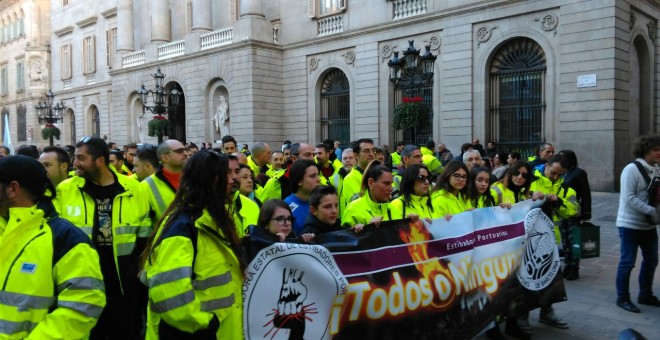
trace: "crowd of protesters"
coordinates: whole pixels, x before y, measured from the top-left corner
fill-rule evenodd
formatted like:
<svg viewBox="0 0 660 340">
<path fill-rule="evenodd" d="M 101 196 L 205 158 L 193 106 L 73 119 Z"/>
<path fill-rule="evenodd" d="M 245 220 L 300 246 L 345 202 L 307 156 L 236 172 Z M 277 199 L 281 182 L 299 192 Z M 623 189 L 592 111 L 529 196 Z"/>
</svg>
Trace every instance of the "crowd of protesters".
<svg viewBox="0 0 660 340">
<path fill-rule="evenodd" d="M 84 137 L 74 146 L 37 148 L 23 145 L 11 156 L 0 147 L 0 167 L 0 252 L 2 272 L 9 273 L 0 296 L 0 336 L 12 339 L 73 337 L 97 339 L 218 338 L 234 339 L 243 337 L 241 290 L 244 269 L 257 250 L 246 244 L 245 237 L 257 238 L 267 243 L 288 241 L 314 243 L 324 233 L 346 229 L 361 233 L 365 225 L 401 218 L 425 219 L 446 218 L 474 209 L 500 206 L 503 210 L 527 199 L 545 199 L 544 211 L 557 224 L 564 265 L 563 275 L 566 280 L 579 280 L 579 260 L 571 255 L 571 226 L 591 218 L 591 196 L 586 172 L 579 168 L 576 154 L 570 150 L 555 151 L 553 144 L 541 143 L 532 157 L 523 159 L 520 153 L 500 149 L 492 142 L 484 149 L 477 138 L 461 146 L 460 154 L 454 156 L 444 144 L 431 141 L 421 146 L 398 143 L 391 154 L 387 145 L 375 146 L 372 139 L 360 138 L 341 150 L 339 142 L 329 140 L 313 143 L 287 141 L 275 149 L 263 141 L 240 149 L 233 136 L 224 136 L 219 147 L 167 140 L 159 145 L 126 144 L 122 150 L 100 138 Z M 517 338 L 529 339 L 532 335 L 527 313 L 507 316 L 505 332 Z M 541 304 L 540 322 L 559 328 L 568 328 L 568 324 L 555 314 L 551 304 Z M 620 297 L 624 309 L 633 309 L 626 300 L 628 271 L 622 275 Z M 504 339 L 497 325 L 486 332 L 489 338 Z M 658 301 L 648 290 L 645 302 Z M 659 160 L 648 158 L 647 165 Z M 652 150 L 660 144 L 654 139 Z M 640 152 L 643 159 L 648 148 Z M 655 247 L 657 266 L 657 233 Z"/>
</svg>

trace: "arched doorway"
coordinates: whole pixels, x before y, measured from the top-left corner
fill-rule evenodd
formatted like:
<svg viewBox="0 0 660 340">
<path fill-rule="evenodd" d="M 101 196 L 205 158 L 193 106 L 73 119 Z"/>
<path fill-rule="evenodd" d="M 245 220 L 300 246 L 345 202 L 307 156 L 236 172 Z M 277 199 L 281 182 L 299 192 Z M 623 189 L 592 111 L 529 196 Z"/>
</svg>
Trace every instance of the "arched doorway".
<svg viewBox="0 0 660 340">
<path fill-rule="evenodd" d="M 518 152 L 524 157 L 531 155 L 535 146 L 545 141 L 544 123 L 546 106 L 545 102 L 546 58 L 543 49 L 534 40 L 527 38 L 517 38 L 506 43 L 496 51 L 490 65 L 490 81 L 488 123 L 486 139 L 498 142 L 501 150 L 512 152 Z"/>
<path fill-rule="evenodd" d="M 350 141 L 350 87 L 348 79 L 344 73 L 338 69 L 333 69 L 324 77 L 321 87 L 320 99 L 321 101 L 320 121 L 321 129 L 321 140 L 330 139 L 334 141 L 340 141 L 342 145 L 347 145 Z"/>
<path fill-rule="evenodd" d="M 71 108 L 67 108 L 64 115 L 63 130 L 63 136 L 62 141 L 71 145 L 75 145 L 77 141 L 76 136 L 76 125 L 75 114 Z"/>
<path fill-rule="evenodd" d="M 175 86 L 177 86 L 181 93 L 179 100 L 178 105 L 174 106 L 172 101 L 172 97 L 168 95 L 167 102 L 168 107 L 173 107 L 176 109 L 168 111 L 168 118 L 171 124 L 169 138 L 178 140 L 183 143 L 186 143 L 186 123 L 185 100 L 185 95 L 181 89 L 183 88 L 176 82 L 171 82 L 166 87 L 168 93 Z"/>
<path fill-rule="evenodd" d="M 629 122 L 628 126 L 629 136 L 629 146 L 637 138 L 642 135 L 654 132 L 655 122 L 653 118 L 653 106 L 652 101 L 653 95 L 652 90 L 652 71 L 650 61 L 649 49 L 646 42 L 642 36 L 637 35 L 633 41 L 630 56 L 629 106 Z"/>
</svg>

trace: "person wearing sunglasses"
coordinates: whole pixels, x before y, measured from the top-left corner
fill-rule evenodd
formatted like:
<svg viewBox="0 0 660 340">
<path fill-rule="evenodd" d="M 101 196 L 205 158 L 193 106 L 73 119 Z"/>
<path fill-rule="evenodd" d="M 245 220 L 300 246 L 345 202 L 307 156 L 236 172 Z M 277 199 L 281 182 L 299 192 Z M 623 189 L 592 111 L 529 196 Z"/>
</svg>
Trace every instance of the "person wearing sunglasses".
<svg viewBox="0 0 660 340">
<path fill-rule="evenodd" d="M 433 210 L 432 217 L 450 219 L 452 215 L 459 214 L 469 209 L 466 202 L 466 198 L 468 173 L 468 167 L 460 161 L 454 160 L 449 162 L 433 187 L 431 197 Z"/>
<path fill-rule="evenodd" d="M 180 188 L 165 214 L 166 218 L 149 238 L 146 249 L 141 258 L 141 281 L 148 286 L 149 293 L 147 339 L 239 339 L 243 337 L 241 290 L 246 263 L 242 260 L 240 239 L 228 204 L 233 198 L 226 189 L 228 185 L 229 160 L 227 155 L 210 152 L 198 152 L 185 164 L 180 181 Z"/>
<path fill-rule="evenodd" d="M 415 215 L 421 218 L 431 219 L 433 209 L 430 196 L 430 173 L 425 165 L 421 164 L 414 164 L 405 168 L 402 174 L 399 188 L 400 196 L 392 201 L 390 204 L 393 219 L 402 219 L 411 215 Z"/>
<path fill-rule="evenodd" d="M 54 205 L 61 216 L 83 230 L 91 239 L 99 255 L 107 299 L 107 305 L 91 334 L 91 339 L 104 338 L 138 338 L 143 328 L 142 314 L 146 307 L 146 289 L 137 278 L 138 271 L 137 264 L 140 255 L 152 230 L 148 203 L 136 180 L 111 171 L 109 167 L 109 150 L 105 141 L 97 137 L 84 137 L 75 146 L 74 167 L 77 175 L 59 184 Z"/>
<path fill-rule="evenodd" d="M 503 178 L 491 186 L 491 191 L 496 205 L 498 205 L 509 208 L 514 204 L 525 200 L 530 197 L 530 192 L 529 188 L 531 184 L 531 169 L 528 163 L 524 161 L 519 160 L 510 165 L 510 166 L 504 174 Z M 538 198 L 538 194 L 534 198 Z"/>
<path fill-rule="evenodd" d="M 173 200 L 179 185 L 181 174 L 189 156 L 188 152 L 183 144 L 177 140 L 170 140 L 163 141 L 156 149 L 157 157 L 161 164 L 160 168 L 152 175 L 146 178 L 141 182 L 141 186 L 146 195 L 150 208 L 150 213 L 154 226 L 161 220 L 166 209 Z"/>
</svg>

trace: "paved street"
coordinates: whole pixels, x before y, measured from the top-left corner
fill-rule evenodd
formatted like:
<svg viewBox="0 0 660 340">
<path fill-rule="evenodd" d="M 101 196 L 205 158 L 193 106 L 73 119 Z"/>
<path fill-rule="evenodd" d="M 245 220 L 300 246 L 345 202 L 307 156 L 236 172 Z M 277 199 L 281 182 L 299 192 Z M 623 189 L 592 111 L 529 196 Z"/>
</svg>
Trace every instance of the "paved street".
<svg viewBox="0 0 660 340">
<path fill-rule="evenodd" d="M 616 306 L 615 279 L 619 253 L 619 238 L 615 223 L 619 197 L 619 193 L 606 193 L 592 192 L 593 202 L 592 224 L 601 225 L 601 254 L 599 258 L 581 260 L 580 279 L 576 281 L 565 281 L 568 297 L 568 301 L 554 305 L 557 313 L 569 323 L 571 329 L 565 330 L 560 330 L 538 323 L 538 309 L 530 314 L 530 321 L 534 329 L 534 339 L 616 339 L 620 331 L 627 328 L 633 328 L 649 339 L 658 339 L 660 332 L 660 308 L 642 305 L 638 305 L 642 312 L 637 314 L 624 311 Z M 637 264 L 631 276 L 631 294 L 635 303 L 638 291 L 638 282 L 637 277 L 642 254 L 638 254 Z M 656 271 L 654 283 L 654 291 L 656 295 L 660 295 L 660 271 Z"/>
</svg>

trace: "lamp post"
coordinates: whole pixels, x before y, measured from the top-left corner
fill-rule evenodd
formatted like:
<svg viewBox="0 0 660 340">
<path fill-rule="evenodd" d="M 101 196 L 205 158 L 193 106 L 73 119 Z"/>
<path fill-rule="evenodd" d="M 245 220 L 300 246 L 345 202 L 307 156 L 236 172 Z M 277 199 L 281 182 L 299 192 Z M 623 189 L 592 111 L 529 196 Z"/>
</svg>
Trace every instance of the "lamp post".
<svg viewBox="0 0 660 340">
<path fill-rule="evenodd" d="M 403 52 L 403 56 L 399 59 L 399 52 L 395 51 L 392 58 L 388 63 L 390 80 L 394 85 L 395 90 L 403 91 L 403 97 L 413 97 L 417 96 L 422 97 L 423 103 L 430 107 L 432 106 L 430 92 L 425 93 L 425 89 L 431 89 L 433 84 L 434 72 L 434 66 L 437 56 L 432 54 L 430 45 L 425 46 L 424 53 L 420 55 L 420 50 L 415 49 L 414 40 L 408 40 L 409 46 Z M 421 131 L 411 126 L 409 131 L 403 131 L 409 133 L 411 137 L 416 138 L 420 140 L 427 137 L 421 132 L 432 127 L 424 122 L 419 122 Z"/>
<path fill-rule="evenodd" d="M 53 147 L 53 139 L 54 135 L 59 140 L 60 130 L 53 124 L 63 121 L 63 111 L 67 108 L 61 101 L 53 106 L 55 96 L 51 90 L 49 90 L 46 95 L 46 100 L 38 102 L 35 108 L 38 118 L 39 124 L 45 124 L 45 128 L 43 128 L 42 133 L 43 136 L 48 136 L 49 140 L 49 145 Z"/>
<path fill-rule="evenodd" d="M 155 83 L 155 87 L 152 89 L 146 89 L 143 83 L 139 91 L 137 91 L 142 108 L 143 114 L 148 111 L 156 115 L 153 119 L 161 121 L 168 121 L 162 114 L 175 113 L 182 93 L 182 90 L 176 83 L 169 92 L 165 91 L 163 83 L 165 76 L 161 71 L 159 66 L 156 73 L 151 75 L 153 76 Z M 156 134 L 158 138 L 158 144 L 162 143 L 165 128 L 158 128 Z M 170 96 L 172 105 L 171 106 L 165 104 L 166 96 Z M 149 94 L 152 95 L 151 105 L 149 105 Z M 169 123 L 165 123 L 164 126 L 168 127 Z"/>
</svg>

